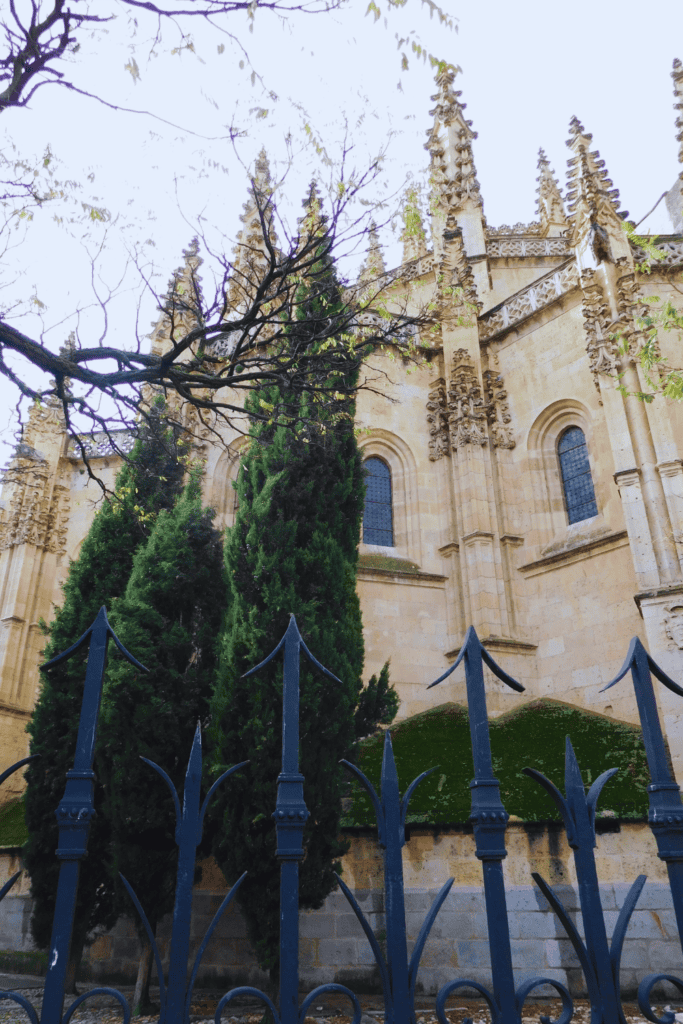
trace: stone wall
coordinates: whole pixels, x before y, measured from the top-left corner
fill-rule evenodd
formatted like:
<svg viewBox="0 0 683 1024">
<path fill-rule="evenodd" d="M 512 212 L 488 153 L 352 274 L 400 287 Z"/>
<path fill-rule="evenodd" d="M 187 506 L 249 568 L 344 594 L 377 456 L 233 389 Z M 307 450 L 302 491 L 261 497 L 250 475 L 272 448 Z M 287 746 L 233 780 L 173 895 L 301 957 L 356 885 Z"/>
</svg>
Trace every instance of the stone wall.
<svg viewBox="0 0 683 1024">
<path fill-rule="evenodd" d="M 487 922 L 481 882 L 481 867 L 474 854 L 474 838 L 466 826 L 441 831 L 414 828 L 403 853 L 409 954 L 429 907 L 444 882 L 452 875 L 457 879 L 439 915 L 425 949 L 418 979 L 418 988 L 432 995 L 448 980 L 465 976 L 490 986 Z M 536 870 L 552 885 L 582 932 L 573 860 L 562 829 L 555 825 L 527 825 L 513 821 L 507 832 L 508 859 L 504 862 L 514 969 L 517 982 L 538 974 L 566 983 L 574 995 L 586 994 L 580 967 L 562 928 L 529 876 Z M 681 954 L 665 867 L 658 859 L 649 828 L 643 823 L 608 822 L 599 826 L 618 830 L 599 834 L 596 855 L 608 936 L 612 931 L 629 887 L 640 872 L 649 877 L 630 924 L 622 960 L 621 984 L 624 996 L 634 997 L 639 979 L 651 971 L 681 971 Z M 379 982 L 369 945 L 353 912 L 340 892 L 331 894 L 320 911 L 302 914 L 300 925 L 301 980 L 306 989 L 328 981 L 342 982 L 359 991 L 379 991 Z M 199 984 L 226 988 L 234 984 L 264 984 L 266 978 L 257 966 L 247 939 L 244 923 L 236 907 L 230 907 L 205 952 Z M 381 853 L 372 834 L 352 836 L 350 851 L 344 859 L 343 875 L 381 941 L 384 926 Z M 98 937 L 86 953 L 83 973 L 96 980 L 131 981 L 135 978 L 139 948 L 132 921 L 123 920 L 110 932 Z M 213 861 L 205 861 L 201 885 L 195 892 L 191 952 L 193 957 L 227 889 Z M 25 880 L 18 896 L 8 896 L 0 907 L 0 940 L 4 948 L 31 948 L 28 927 L 30 900 Z M 167 964 L 171 921 L 166 919 L 159 928 L 160 949 Z"/>
</svg>

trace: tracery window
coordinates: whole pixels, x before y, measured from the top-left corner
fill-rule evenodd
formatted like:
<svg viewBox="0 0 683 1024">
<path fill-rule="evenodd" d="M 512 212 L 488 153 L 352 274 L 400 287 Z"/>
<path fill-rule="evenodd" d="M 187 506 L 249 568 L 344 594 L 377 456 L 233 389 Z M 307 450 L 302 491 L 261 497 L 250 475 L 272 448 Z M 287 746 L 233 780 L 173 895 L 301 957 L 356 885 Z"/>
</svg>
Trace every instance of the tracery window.
<svg viewBox="0 0 683 1024">
<path fill-rule="evenodd" d="M 576 426 L 571 426 L 561 434 L 557 447 L 566 510 L 569 524 L 589 519 L 598 514 L 585 437 L 583 430 Z"/>
<path fill-rule="evenodd" d="M 363 523 L 363 543 L 390 547 L 394 546 L 392 503 L 391 471 L 384 461 L 376 457 L 371 457 L 364 461 L 366 484 L 366 492 Z"/>
</svg>

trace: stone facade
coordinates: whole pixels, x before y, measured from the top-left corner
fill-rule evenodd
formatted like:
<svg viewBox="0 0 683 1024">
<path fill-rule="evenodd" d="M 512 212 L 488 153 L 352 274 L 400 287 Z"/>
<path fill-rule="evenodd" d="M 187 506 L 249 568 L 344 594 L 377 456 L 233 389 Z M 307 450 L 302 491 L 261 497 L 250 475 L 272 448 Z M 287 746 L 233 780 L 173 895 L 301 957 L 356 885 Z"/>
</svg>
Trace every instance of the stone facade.
<svg viewBox="0 0 683 1024">
<path fill-rule="evenodd" d="M 426 687 L 454 661 L 470 623 L 499 664 L 527 687 L 523 695 L 512 694 L 488 675 L 489 711 L 498 715 L 521 701 L 548 695 L 635 724 L 639 720 L 629 679 L 603 695 L 600 689 L 618 672 L 634 634 L 673 678 L 683 682 L 683 404 L 657 398 L 650 406 L 619 390 L 645 390 L 637 358 L 643 341 L 637 300 L 652 295 L 681 304 L 673 285 L 683 268 L 683 237 L 673 235 L 656 241 L 665 258 L 642 273 L 642 253 L 629 240 L 611 182 L 589 135 L 575 118 L 571 123 L 569 189 L 565 201 L 543 151 L 539 153 L 538 221 L 493 229 L 487 223 L 474 163 L 474 134 L 448 72 L 440 74 L 427 146 L 431 162 L 430 226 L 404 241 L 405 263 L 390 274 L 391 286 L 417 304 L 430 297 L 439 311 L 438 329 L 423 340 L 426 357 L 414 368 L 384 352 L 370 358 L 369 374 L 383 374 L 385 395 L 361 390 L 356 409 L 362 455 L 381 459 L 391 473 L 393 545 L 361 545 L 358 582 L 365 632 L 367 678 L 391 656 L 391 677 L 401 697 L 400 718 L 447 701 L 464 701 L 464 675 L 455 675 L 434 694 Z M 57 406 L 35 407 L 5 478 L 0 517 L 0 743 L 6 764 L 26 755 L 26 726 L 39 688 L 40 618 L 49 619 L 62 583 L 95 514 L 100 495 L 65 433 Z M 413 834 L 404 857 L 411 937 L 428 900 L 451 873 L 457 879 L 423 961 L 420 984 L 432 992 L 458 968 L 486 983 L 488 956 L 480 872 L 469 833 L 462 830 Z M 521 974 L 542 969 L 580 989 L 580 977 L 562 932 L 528 878 L 537 868 L 576 905 L 571 859 L 561 832 L 515 824 L 509 828 L 507 874 L 515 966 Z M 645 825 L 621 825 L 621 834 L 600 836 L 599 870 L 611 925 L 628 886 L 641 870 L 651 876 L 630 929 L 622 964 L 627 992 L 649 968 L 665 969 L 679 957 L 665 873 Z M 372 981 L 371 953 L 340 894 L 333 894 L 322 910 L 302 922 L 303 980 Z M 232 524 L 242 436 L 219 425 L 221 443 L 206 428 L 194 429 L 197 450 L 206 463 L 204 488 L 221 528 Z M 205 960 L 205 977 L 261 982 L 236 911 L 228 913 Z M 345 877 L 381 928 L 378 850 L 368 837 L 358 837 L 344 863 Z M 132 929 L 124 922 L 91 946 L 88 963 L 93 976 L 133 976 L 138 951 Z M 560 465 L 559 444 L 580 429 L 594 497 L 577 512 Z M 676 774 L 683 782 L 683 703 L 661 687 L 658 696 Z M 28 895 L 26 884 L 3 903 L 0 940 L 27 943 Z M 209 873 L 197 895 L 196 936 L 214 910 L 225 882 Z M 94 437 L 88 451 L 97 473 L 111 486 L 119 463 L 105 438 Z M 375 232 L 362 280 L 386 273 Z M 672 333 L 661 336 L 662 357 L 679 366 L 681 339 Z M 3 788 L 3 800 L 19 794 L 22 784 L 17 775 Z M 169 332 L 160 320 L 152 342 L 161 350 Z M 198 255 L 192 248 L 180 273 L 197 271 Z M 681 72 L 677 64 L 673 76 L 680 108 Z"/>
<path fill-rule="evenodd" d="M 439 76 L 427 146 L 431 162 L 430 226 L 404 241 L 406 262 L 390 274 L 391 286 L 416 304 L 431 297 L 439 311 L 438 329 L 423 340 L 427 354 L 416 369 L 384 352 L 370 358 L 369 372 L 385 374 L 385 396 L 361 390 L 356 411 L 363 456 L 381 458 L 392 474 L 393 546 L 361 545 L 361 563 L 357 580 L 364 618 L 368 678 L 391 655 L 392 679 L 401 695 L 401 717 L 464 695 L 463 677 L 457 676 L 435 695 L 426 686 L 452 662 L 470 623 L 504 668 L 526 685 L 522 698 L 493 685 L 489 709 L 496 715 L 518 701 L 548 694 L 633 723 L 638 719 L 629 682 L 603 696 L 599 690 L 617 671 L 635 633 L 674 678 L 683 679 L 683 642 L 671 623 L 676 607 L 683 609 L 683 405 L 659 398 L 649 406 L 617 390 L 641 391 L 639 299 L 653 294 L 681 302 L 673 286 L 683 267 L 683 237 L 671 235 L 656 242 L 666 258 L 641 273 L 641 252 L 630 243 L 604 163 L 577 118 L 570 125 L 567 201 L 542 150 L 539 155 L 538 222 L 493 228 L 487 224 L 474 161 L 474 133 L 448 71 Z M 64 432 L 57 407 L 35 407 L 5 479 L 0 517 L 0 740 L 7 762 L 26 753 L 25 727 L 39 687 L 40 618 L 49 619 L 70 561 L 77 555 L 101 496 Z M 230 526 L 234 512 L 234 481 L 243 438 L 219 425 L 220 444 L 205 426 L 195 433 L 198 451 L 206 461 L 205 490 L 222 526 Z M 595 499 L 595 513 L 570 523 L 557 446 L 569 427 L 583 431 Z M 667 691 L 660 694 L 676 772 L 683 772 L 683 706 Z M 94 438 L 89 451 L 98 472 L 111 484 L 118 463 L 104 439 Z M 386 273 L 374 230 L 362 280 Z M 664 332 L 661 355 L 677 366 L 681 339 Z M 191 247 L 178 274 L 196 280 L 197 251 Z M 162 318 L 152 337 L 153 347 L 162 350 L 169 331 Z M 17 776 L 5 786 L 5 800 L 22 787 Z M 680 65 L 672 76 L 680 107 Z M 257 173 L 266 180 L 268 167 L 262 154 Z"/>
</svg>

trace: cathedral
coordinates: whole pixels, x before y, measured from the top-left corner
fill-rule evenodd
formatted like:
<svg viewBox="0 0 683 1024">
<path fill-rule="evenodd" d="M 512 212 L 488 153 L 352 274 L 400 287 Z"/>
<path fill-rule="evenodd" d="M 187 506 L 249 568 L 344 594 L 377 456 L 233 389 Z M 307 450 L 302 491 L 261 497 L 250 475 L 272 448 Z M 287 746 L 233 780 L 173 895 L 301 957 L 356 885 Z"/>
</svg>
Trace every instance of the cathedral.
<svg viewBox="0 0 683 1024">
<path fill-rule="evenodd" d="M 655 239 L 659 259 L 648 258 L 627 229 L 619 198 L 591 136 L 576 117 L 570 123 L 568 173 L 565 195 L 543 151 L 539 150 L 536 222 L 489 226 L 474 164 L 474 132 L 449 71 L 440 73 L 426 148 L 430 159 L 430 223 L 404 235 L 403 263 L 388 273 L 375 238 L 362 273 L 417 304 L 428 298 L 439 310 L 439 331 L 429 339 L 430 358 L 413 367 L 377 352 L 369 364 L 384 373 L 383 395 L 360 391 L 356 419 L 369 482 L 357 580 L 363 614 L 367 678 L 391 658 L 391 678 L 401 698 L 400 718 L 447 701 L 464 701 L 464 676 L 456 674 L 436 692 L 426 689 L 455 660 L 469 624 L 498 663 L 526 687 L 521 698 L 488 676 L 489 711 L 498 715 L 522 700 L 549 696 L 622 721 L 639 722 L 630 680 L 604 694 L 601 690 L 622 666 L 632 636 L 638 636 L 665 671 L 683 685 L 683 403 L 657 397 L 648 405 L 632 394 L 649 390 L 638 358 L 644 342 L 641 299 L 653 296 L 683 307 L 683 171 L 667 199 L 674 233 Z M 42 619 L 49 620 L 71 560 L 77 557 L 100 496 L 64 430 L 58 406 L 35 406 L 5 476 L 0 523 L 0 745 L 6 765 L 27 754 L 26 726 L 38 693 Z M 221 444 L 209 431 L 197 433 L 196 449 L 205 463 L 204 490 L 222 528 L 231 526 L 243 435 L 224 426 Z M 683 700 L 660 688 L 658 698 L 676 772 L 683 782 Z M 92 437 L 89 454 L 96 471 L 111 485 L 120 462 L 104 439 Z M 683 164 L 683 66 L 676 60 L 673 70 L 677 137 Z M 672 367 L 681 366 L 681 337 L 661 331 L 658 354 Z M 16 796 L 22 784 L 17 776 L 3 788 L 3 801 Z M 185 271 L 199 261 L 192 248 L 185 256 Z M 152 345 L 163 345 L 161 325 L 152 337 Z"/>
</svg>

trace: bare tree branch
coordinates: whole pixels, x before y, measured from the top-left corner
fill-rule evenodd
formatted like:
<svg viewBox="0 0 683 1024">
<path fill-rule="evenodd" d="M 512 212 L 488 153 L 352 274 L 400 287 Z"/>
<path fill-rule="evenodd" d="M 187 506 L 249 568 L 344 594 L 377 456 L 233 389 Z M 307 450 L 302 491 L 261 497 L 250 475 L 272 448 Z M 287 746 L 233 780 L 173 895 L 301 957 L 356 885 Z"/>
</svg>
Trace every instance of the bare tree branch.
<svg viewBox="0 0 683 1024">
<path fill-rule="evenodd" d="M 16 0 L 9 0 L 9 14 L 0 23 L 5 52 L 0 57 L 0 112 L 12 108 L 26 107 L 38 89 L 46 85 L 57 85 L 99 100 L 114 109 L 123 109 L 86 90 L 79 89 L 70 82 L 62 69 L 69 56 L 79 49 L 78 32 L 88 25 L 103 25 L 115 17 L 114 10 L 101 14 L 91 14 L 88 0 L 61 0 L 30 0 L 27 13 L 22 17 L 18 12 Z M 206 19 L 242 11 L 253 17 L 256 10 L 267 10 L 283 13 L 325 13 L 340 7 L 345 0 L 255 0 L 191 0 L 163 5 L 144 0 L 120 0 L 126 7 L 146 12 L 158 18 L 172 21 L 189 17 Z"/>
<path fill-rule="evenodd" d="M 281 248 L 272 235 L 275 210 L 272 194 L 252 182 L 253 217 L 232 261 L 220 253 L 213 258 L 218 273 L 212 298 L 205 298 L 199 274 L 199 244 L 196 240 L 185 255 L 185 264 L 174 276 L 167 295 L 158 298 L 160 318 L 148 351 L 140 341 L 128 350 L 107 344 L 104 333 L 95 345 L 84 345 L 74 334 L 58 353 L 14 327 L 6 318 L 0 321 L 0 372 L 30 399 L 60 403 L 68 430 L 83 449 L 83 417 L 98 431 L 135 430 L 157 393 L 166 396 L 181 421 L 190 408 L 206 430 L 220 421 L 243 417 L 246 395 L 255 392 L 259 401 L 250 403 L 250 415 L 296 428 L 304 422 L 292 396 L 308 395 L 306 418 L 344 416 L 359 386 L 374 391 L 376 378 L 365 371 L 360 386 L 356 379 L 362 363 L 377 349 L 389 349 L 406 359 L 419 359 L 430 347 L 419 338 L 432 324 L 434 315 L 427 309 L 407 306 L 407 290 L 393 274 L 346 289 L 341 302 L 325 292 L 328 286 L 320 264 L 340 246 L 339 226 L 355 188 L 335 200 L 329 223 L 324 217 L 313 223 L 301 222 L 299 232 Z M 321 312 L 302 315 L 301 304 L 313 289 Z M 117 411 L 100 413 L 98 402 L 105 395 Z M 268 393 L 274 383 L 282 397 L 277 405 L 269 404 Z M 47 378 L 42 386 L 33 384 L 35 367 Z M 100 298 L 106 325 L 106 306 L 112 291 Z"/>
</svg>

